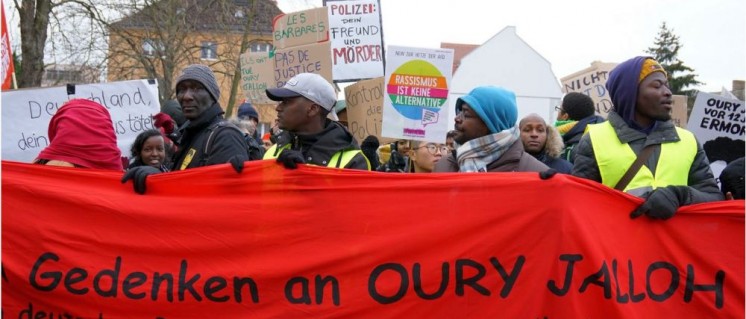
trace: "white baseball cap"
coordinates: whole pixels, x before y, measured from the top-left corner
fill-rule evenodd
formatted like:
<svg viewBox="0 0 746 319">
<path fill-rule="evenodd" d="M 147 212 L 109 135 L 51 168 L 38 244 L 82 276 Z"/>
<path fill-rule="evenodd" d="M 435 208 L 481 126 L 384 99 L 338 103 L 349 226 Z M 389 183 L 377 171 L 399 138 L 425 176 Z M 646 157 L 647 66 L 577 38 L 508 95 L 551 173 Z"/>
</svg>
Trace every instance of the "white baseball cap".
<svg viewBox="0 0 746 319">
<path fill-rule="evenodd" d="M 287 98 L 302 96 L 321 106 L 329 112 L 334 112 L 334 106 L 337 100 L 337 96 L 333 87 L 327 80 L 318 74 L 310 73 L 302 73 L 290 78 L 282 88 L 276 88 L 266 89 L 266 93 L 269 98 L 274 101 L 282 101 Z"/>
</svg>

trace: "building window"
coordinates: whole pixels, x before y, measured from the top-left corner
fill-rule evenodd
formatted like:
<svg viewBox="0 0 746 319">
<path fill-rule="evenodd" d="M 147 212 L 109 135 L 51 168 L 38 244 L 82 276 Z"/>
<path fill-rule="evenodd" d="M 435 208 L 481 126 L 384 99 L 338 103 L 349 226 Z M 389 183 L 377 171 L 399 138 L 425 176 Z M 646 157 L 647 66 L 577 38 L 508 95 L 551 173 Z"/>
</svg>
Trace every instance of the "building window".
<svg viewBox="0 0 746 319">
<path fill-rule="evenodd" d="M 250 48 L 251 52 L 267 52 L 271 51 L 272 47 L 272 44 L 266 43 L 253 43 Z"/>
<path fill-rule="evenodd" d="M 212 41 L 203 41 L 201 45 L 201 59 L 208 59 L 213 60 L 217 59 L 217 43 Z"/>
<path fill-rule="evenodd" d="M 144 39 L 143 42 L 142 46 L 143 50 L 143 54 L 146 56 L 152 57 L 157 55 L 157 51 L 163 46 L 159 44 L 161 43 L 160 42 L 154 39 Z"/>
</svg>

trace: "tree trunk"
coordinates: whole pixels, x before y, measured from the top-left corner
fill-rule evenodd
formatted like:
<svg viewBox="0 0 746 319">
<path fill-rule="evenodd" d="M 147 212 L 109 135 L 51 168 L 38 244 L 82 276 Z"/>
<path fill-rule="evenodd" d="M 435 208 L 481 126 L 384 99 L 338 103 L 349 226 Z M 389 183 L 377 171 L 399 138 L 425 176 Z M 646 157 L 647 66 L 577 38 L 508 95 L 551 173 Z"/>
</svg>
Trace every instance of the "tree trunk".
<svg viewBox="0 0 746 319">
<path fill-rule="evenodd" d="M 236 95 L 239 90 L 239 84 L 241 80 L 241 54 L 244 54 L 249 46 L 249 37 L 251 30 L 251 24 L 252 20 L 255 15 L 255 8 L 254 3 L 255 2 L 251 1 L 252 10 L 250 15 L 247 15 L 247 18 L 241 41 L 240 48 L 237 59 L 236 68 L 232 77 L 230 95 L 228 104 L 226 108 L 226 117 L 231 117 L 234 108 L 236 104 Z"/>
<path fill-rule="evenodd" d="M 44 50 L 46 41 L 50 15 L 52 7 L 52 0 L 22 0 L 21 7 L 17 7 L 20 19 L 21 37 L 21 66 L 23 73 L 18 75 L 18 82 L 19 88 L 40 86 L 44 69 Z"/>
</svg>

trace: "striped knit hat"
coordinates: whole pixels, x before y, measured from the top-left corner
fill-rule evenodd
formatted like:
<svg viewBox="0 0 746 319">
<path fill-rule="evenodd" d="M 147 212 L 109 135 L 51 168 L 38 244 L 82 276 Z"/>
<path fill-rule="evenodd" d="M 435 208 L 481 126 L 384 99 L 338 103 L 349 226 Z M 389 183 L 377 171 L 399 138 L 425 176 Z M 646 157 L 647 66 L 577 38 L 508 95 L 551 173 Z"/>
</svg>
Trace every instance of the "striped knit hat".
<svg viewBox="0 0 746 319">
<path fill-rule="evenodd" d="M 193 80 L 202 84 L 217 103 L 219 101 L 220 95 L 220 89 L 213 72 L 210 68 L 204 65 L 196 64 L 188 66 L 182 70 L 182 73 L 176 81 L 176 85 L 178 88 L 179 83 L 185 80 Z"/>
</svg>

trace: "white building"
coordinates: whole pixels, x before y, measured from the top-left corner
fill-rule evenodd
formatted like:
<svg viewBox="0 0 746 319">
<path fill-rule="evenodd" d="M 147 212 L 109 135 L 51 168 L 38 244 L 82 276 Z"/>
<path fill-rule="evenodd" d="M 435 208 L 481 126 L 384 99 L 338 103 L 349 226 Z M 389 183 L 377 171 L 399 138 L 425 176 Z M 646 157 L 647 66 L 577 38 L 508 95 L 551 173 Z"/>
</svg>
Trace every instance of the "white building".
<svg viewBox="0 0 746 319">
<path fill-rule="evenodd" d="M 449 107 L 454 111 L 457 98 L 466 94 L 477 86 L 490 85 L 500 86 L 515 92 L 517 98 L 518 114 L 518 120 L 532 113 L 536 113 L 543 117 L 548 123 L 553 123 L 556 117 L 554 107 L 559 105 L 563 95 L 558 81 L 551 68 L 551 64 L 517 35 L 515 26 L 508 26 L 494 36 L 461 59 L 460 65 L 452 77 L 452 81 L 449 91 Z M 452 110 L 450 121 L 452 128 L 455 114 Z"/>
</svg>

